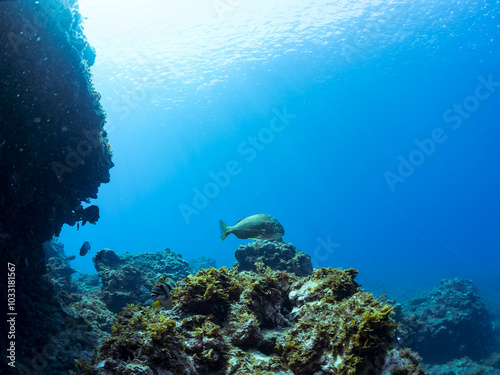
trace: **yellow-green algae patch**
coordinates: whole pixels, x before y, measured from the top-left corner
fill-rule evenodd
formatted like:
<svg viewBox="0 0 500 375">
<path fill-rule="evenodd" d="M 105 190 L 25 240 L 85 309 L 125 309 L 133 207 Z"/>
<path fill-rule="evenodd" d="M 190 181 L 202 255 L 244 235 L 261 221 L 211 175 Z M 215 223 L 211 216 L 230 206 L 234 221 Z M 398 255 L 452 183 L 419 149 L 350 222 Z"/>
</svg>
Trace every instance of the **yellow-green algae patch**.
<svg viewBox="0 0 500 375">
<path fill-rule="evenodd" d="M 311 276 L 302 278 L 285 272 L 275 272 L 258 264 L 256 272 L 240 272 L 228 268 L 202 270 L 178 283 L 173 299 L 175 307 L 169 311 L 130 306 L 118 315 L 111 337 L 106 340 L 90 364 L 79 364 L 82 374 L 116 374 L 123 370 L 128 374 L 381 374 L 396 325 L 390 319 L 392 308 L 379 302 L 370 294 L 360 290 L 354 279 L 358 272 L 354 270 L 318 269 Z"/>
</svg>

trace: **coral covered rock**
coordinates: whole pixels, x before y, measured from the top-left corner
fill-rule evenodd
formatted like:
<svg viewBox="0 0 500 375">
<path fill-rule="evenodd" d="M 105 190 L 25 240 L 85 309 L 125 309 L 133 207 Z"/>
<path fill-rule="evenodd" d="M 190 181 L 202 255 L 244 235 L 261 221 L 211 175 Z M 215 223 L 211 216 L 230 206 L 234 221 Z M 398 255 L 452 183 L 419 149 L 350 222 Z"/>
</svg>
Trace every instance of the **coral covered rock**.
<svg viewBox="0 0 500 375">
<path fill-rule="evenodd" d="M 496 375 L 500 374 L 500 368 L 496 368 L 481 364 L 473 361 L 467 357 L 462 358 L 454 360 L 441 365 L 435 365 L 428 368 L 430 375 L 454 375 L 458 374 L 463 375 Z"/>
<path fill-rule="evenodd" d="M 164 274 L 175 281 L 185 278 L 190 274 L 191 270 L 188 263 L 183 260 L 181 256 L 168 249 L 152 253 L 143 252 L 133 255 L 126 253 L 120 256 L 110 249 L 105 249 L 98 252 L 93 259 L 94 263 L 102 282 L 102 291 L 101 298 L 109 309 L 113 312 L 117 313 L 128 304 L 146 304 L 150 299 L 151 289 L 156 282 L 159 276 Z"/>
<path fill-rule="evenodd" d="M 429 375 L 421 366 L 421 362 L 422 358 L 416 353 L 407 348 L 405 348 L 400 350 L 396 349 L 391 350 L 386 357 L 382 375 Z"/>
<path fill-rule="evenodd" d="M 241 272 L 227 268 L 202 270 L 178 283 L 173 299 L 173 310 L 155 309 L 129 305 L 117 318 L 112 334 L 103 344 L 90 363 L 84 361 L 78 362 L 81 374 L 108 375 L 120 373 L 133 374 L 366 374 L 402 374 L 423 375 L 418 370 L 418 356 L 399 356 L 392 354 L 392 364 L 397 363 L 397 373 L 385 363 L 395 325 L 390 318 L 392 308 L 377 301 L 372 295 L 360 290 L 355 280 L 356 270 L 319 269 L 312 276 L 302 278 L 291 273 L 274 271 L 257 263 L 256 272 L 249 271 Z"/>
<path fill-rule="evenodd" d="M 69 295 L 70 299 L 77 297 L 76 300 L 69 301 L 66 305 L 66 311 L 71 311 L 73 315 L 84 318 L 93 329 L 101 333 L 101 337 L 106 332 L 111 332 L 111 325 L 114 320 L 112 312 L 108 310 L 105 304 L 99 299 L 100 294 L 96 287 L 91 290 L 76 294 L 76 293 Z"/>
<path fill-rule="evenodd" d="M 310 256 L 298 249 L 293 244 L 278 240 L 258 240 L 246 245 L 241 245 L 236 249 L 235 254 L 237 261 L 234 265 L 239 271 L 256 271 L 255 263 L 260 262 L 274 270 L 292 272 L 299 276 L 307 276 L 312 274 L 313 270 Z"/>
<path fill-rule="evenodd" d="M 188 260 L 188 262 L 193 272 L 195 273 L 202 269 L 212 268 L 216 268 L 216 260 L 212 258 L 204 255 L 202 256 Z"/>
<path fill-rule="evenodd" d="M 70 266 L 70 261 L 75 259 L 75 256 L 67 257 L 64 249 L 64 245 L 56 239 L 51 239 L 53 240 L 44 243 L 43 246 L 48 274 L 49 274 L 59 290 L 64 290 L 67 292 L 75 291 L 75 285 L 72 285 L 71 276 L 77 271 Z"/>
<path fill-rule="evenodd" d="M 441 280 L 441 285 L 428 292 L 422 293 L 416 298 L 408 301 L 398 308 L 397 320 L 400 325 L 398 335 L 402 344 L 411 348 L 419 353 L 427 363 L 441 363 L 464 356 L 474 359 L 484 358 L 491 352 L 494 339 L 491 319 L 472 282 L 461 278 Z"/>
</svg>

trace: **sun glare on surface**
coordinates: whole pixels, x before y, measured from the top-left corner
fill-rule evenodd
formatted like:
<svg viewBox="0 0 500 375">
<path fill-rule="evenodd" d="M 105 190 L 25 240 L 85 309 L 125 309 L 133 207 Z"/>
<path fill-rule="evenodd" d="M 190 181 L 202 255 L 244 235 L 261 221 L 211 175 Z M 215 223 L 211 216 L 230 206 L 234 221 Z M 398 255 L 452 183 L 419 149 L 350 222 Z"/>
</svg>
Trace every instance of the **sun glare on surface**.
<svg viewBox="0 0 500 375">
<path fill-rule="evenodd" d="M 299 34 L 308 28 L 317 28 L 322 25 L 353 16 L 366 5 L 364 0 L 352 4 L 344 0 L 334 3 L 323 0 L 316 0 L 305 3 L 297 0 L 278 0 L 274 1 L 254 0 L 187 0 L 182 2 L 170 0 L 147 0 L 138 2 L 129 0 L 109 0 L 105 2 L 98 0 L 80 0 L 80 10 L 84 18 L 85 33 L 91 44 L 95 46 L 99 53 L 106 53 L 106 49 L 113 50 L 122 46 L 140 48 L 147 48 L 153 51 L 160 45 L 169 47 L 170 51 L 175 51 L 181 43 L 183 53 L 193 49 L 198 51 L 208 44 L 212 46 L 230 43 L 236 38 L 243 37 L 252 45 L 259 42 L 264 35 L 277 38 L 286 33 L 292 36 Z"/>
</svg>

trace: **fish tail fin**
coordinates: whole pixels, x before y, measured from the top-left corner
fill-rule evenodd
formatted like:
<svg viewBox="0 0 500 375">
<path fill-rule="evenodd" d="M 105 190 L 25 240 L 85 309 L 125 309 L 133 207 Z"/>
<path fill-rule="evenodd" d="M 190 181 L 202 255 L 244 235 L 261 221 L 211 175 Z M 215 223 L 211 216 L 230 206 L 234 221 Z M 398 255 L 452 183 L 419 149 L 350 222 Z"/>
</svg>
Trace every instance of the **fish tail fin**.
<svg viewBox="0 0 500 375">
<path fill-rule="evenodd" d="M 229 226 L 221 220 L 219 220 L 220 232 L 221 230 L 220 236 L 222 241 L 230 234 L 229 230 L 230 226 Z"/>
</svg>

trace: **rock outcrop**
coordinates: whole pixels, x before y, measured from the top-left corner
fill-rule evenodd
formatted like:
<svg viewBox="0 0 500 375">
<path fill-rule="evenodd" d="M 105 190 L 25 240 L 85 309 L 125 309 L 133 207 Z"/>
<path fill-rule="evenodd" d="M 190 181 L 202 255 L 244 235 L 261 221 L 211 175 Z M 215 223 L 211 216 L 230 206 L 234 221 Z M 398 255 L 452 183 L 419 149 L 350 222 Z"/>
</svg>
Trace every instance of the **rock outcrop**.
<svg viewBox="0 0 500 375">
<path fill-rule="evenodd" d="M 100 250 L 94 257 L 93 260 L 99 276 L 102 282 L 102 289 L 101 298 L 111 312 L 119 313 L 127 304 L 147 304 L 151 299 L 151 290 L 153 286 L 157 281 L 159 276 L 164 274 L 175 281 L 180 280 L 188 276 L 191 272 L 189 265 L 180 255 L 175 253 L 169 249 L 165 249 L 154 253 L 144 252 L 132 255 L 127 253 L 120 256 L 110 249 Z"/>
<path fill-rule="evenodd" d="M 310 256 L 298 249 L 293 244 L 278 240 L 257 240 L 246 245 L 241 245 L 236 249 L 235 254 L 237 261 L 234 265 L 239 271 L 256 271 L 255 263 L 260 262 L 274 270 L 292 272 L 298 276 L 307 276 L 312 274 L 313 270 Z"/>
<path fill-rule="evenodd" d="M 396 307 L 396 318 L 400 326 L 397 334 L 402 345 L 407 346 L 418 352 L 426 363 L 442 363 L 467 356 L 475 361 L 487 357 L 492 351 L 494 343 L 494 336 L 491 318 L 475 287 L 471 281 L 460 278 L 441 280 L 441 285 L 427 292 L 422 292 L 416 297 Z"/>
<path fill-rule="evenodd" d="M 292 273 L 273 271 L 259 263 L 256 272 L 222 268 L 203 270 L 179 282 L 173 298 L 174 309 L 168 310 L 129 305 L 118 316 L 110 337 L 105 340 L 91 362 L 79 361 L 81 374 L 94 375 L 131 374 L 323 374 L 425 374 L 418 365 L 418 355 L 410 352 L 388 351 L 396 325 L 391 320 L 392 308 L 379 302 L 370 294 L 360 290 L 354 279 L 357 274 L 356 270 L 318 269 L 309 277 L 299 277 Z"/>
<path fill-rule="evenodd" d="M 195 273 L 202 269 L 215 268 L 217 268 L 215 259 L 212 258 L 204 255 L 202 255 L 202 256 L 188 260 L 188 262 L 193 272 L 194 273 Z"/>
<path fill-rule="evenodd" d="M 70 266 L 70 261 L 75 259 L 75 256 L 68 257 L 65 252 L 63 244 L 55 239 L 54 239 L 43 244 L 48 274 L 50 275 L 58 290 L 63 290 L 69 293 L 76 291 L 76 285 L 72 283 L 71 276 L 77 271 Z"/>
</svg>

